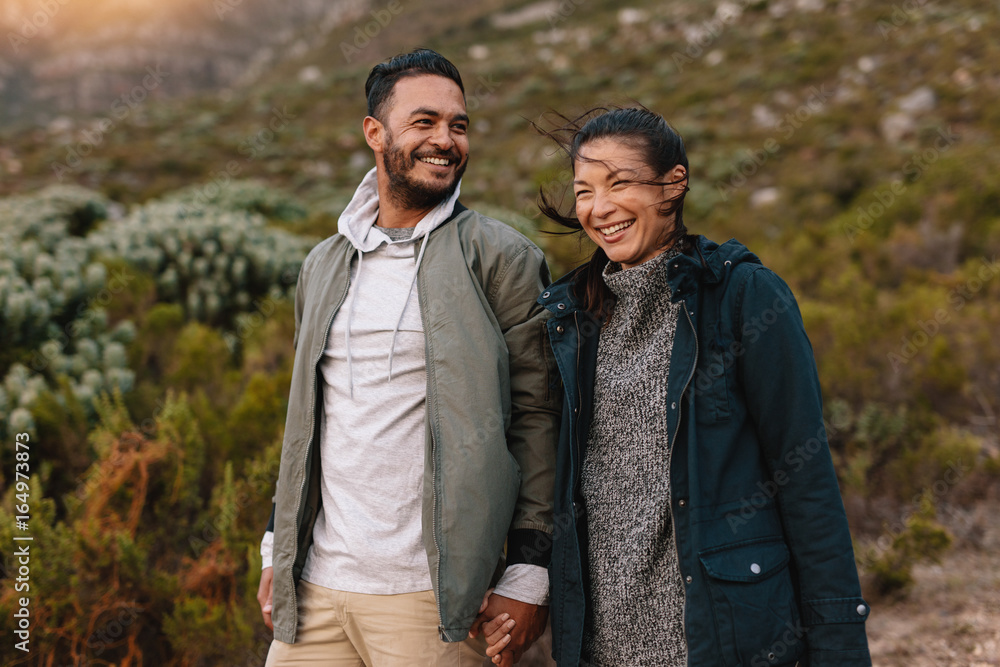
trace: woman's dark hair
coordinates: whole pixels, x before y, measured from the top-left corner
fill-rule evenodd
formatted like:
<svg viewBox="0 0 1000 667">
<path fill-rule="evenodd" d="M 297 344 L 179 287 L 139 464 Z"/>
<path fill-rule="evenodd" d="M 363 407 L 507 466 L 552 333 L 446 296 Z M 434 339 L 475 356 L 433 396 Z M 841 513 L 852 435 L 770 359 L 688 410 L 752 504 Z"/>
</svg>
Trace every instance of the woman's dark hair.
<svg viewBox="0 0 1000 667">
<path fill-rule="evenodd" d="M 431 74 L 445 77 L 455 82 L 464 95 L 464 86 L 458 69 L 447 59 L 431 49 L 421 48 L 408 53 L 395 56 L 388 61 L 375 66 L 370 72 L 365 85 L 368 115 L 384 122 L 384 115 L 391 100 L 396 82 L 405 77 Z"/>
<path fill-rule="evenodd" d="M 654 180 L 636 182 L 642 184 L 662 186 L 683 182 L 688 176 L 679 181 L 669 182 L 661 179 L 677 165 L 689 168 L 683 140 L 661 115 L 643 107 L 613 108 L 594 108 L 573 120 L 558 114 L 563 125 L 554 130 L 545 130 L 533 123 L 536 130 L 555 141 L 573 165 L 578 161 L 588 159 L 580 155 L 581 148 L 591 142 L 602 139 L 612 139 L 626 144 L 640 151 L 644 162 L 653 169 Z M 603 272 L 609 260 L 604 250 L 598 247 L 576 279 L 575 288 L 582 299 L 586 309 L 602 319 L 609 316 L 614 306 L 614 295 L 604 282 Z M 659 203 L 657 212 L 664 217 L 674 216 L 674 224 L 666 230 L 659 242 L 661 247 L 666 248 L 676 245 L 683 251 L 689 246 L 691 240 L 683 220 L 683 202 L 688 189 L 686 185 L 679 193 Z M 558 203 L 542 186 L 539 192 L 539 207 L 542 213 L 557 223 L 576 232 L 583 232 L 583 227 L 574 212 L 563 213 L 559 209 L 566 190 Z"/>
</svg>

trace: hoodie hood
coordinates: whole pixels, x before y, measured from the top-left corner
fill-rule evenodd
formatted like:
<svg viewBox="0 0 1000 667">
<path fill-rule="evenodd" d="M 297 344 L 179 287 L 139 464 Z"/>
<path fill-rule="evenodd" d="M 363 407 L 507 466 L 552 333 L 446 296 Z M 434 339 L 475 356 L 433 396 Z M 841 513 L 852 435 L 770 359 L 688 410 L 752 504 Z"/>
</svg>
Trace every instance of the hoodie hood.
<svg viewBox="0 0 1000 667">
<path fill-rule="evenodd" d="M 383 243 L 394 243 L 387 235 L 374 228 L 378 217 L 379 203 L 377 168 L 372 168 L 366 175 L 338 220 L 338 232 L 349 240 L 355 248 L 362 252 L 371 252 Z M 398 242 L 403 243 L 413 242 L 428 235 L 432 231 L 449 219 L 459 198 L 461 182 L 459 182 L 451 196 L 432 209 L 416 226 L 410 239 Z"/>
<path fill-rule="evenodd" d="M 357 286 L 362 280 L 364 254 L 375 250 L 384 243 L 391 245 L 413 243 L 427 236 L 451 217 L 460 193 L 460 181 L 451 196 L 439 204 L 421 219 L 415 227 L 412 235 L 407 239 L 395 241 L 374 227 L 378 217 L 379 203 L 377 168 L 372 168 L 365 176 L 348 205 L 338 220 L 338 232 L 350 241 L 358 251 L 358 266 L 354 281 L 353 292 L 347 312 L 347 321 L 345 329 L 345 342 L 350 392 L 353 399 L 353 365 L 350 336 L 358 290 Z M 406 310 L 407 299 L 396 321 L 388 352 L 388 381 L 392 380 L 392 366 L 398 332 Z M 411 293 L 416 283 L 420 266 L 428 243 L 424 242 L 420 246 L 414 266 L 410 286 Z"/>
</svg>

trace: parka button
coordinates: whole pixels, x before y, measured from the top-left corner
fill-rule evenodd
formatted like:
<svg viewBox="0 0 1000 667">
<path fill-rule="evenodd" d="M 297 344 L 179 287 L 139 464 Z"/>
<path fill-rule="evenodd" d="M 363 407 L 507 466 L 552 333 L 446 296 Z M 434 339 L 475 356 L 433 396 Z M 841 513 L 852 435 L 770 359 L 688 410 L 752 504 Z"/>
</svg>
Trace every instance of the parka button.
<svg viewBox="0 0 1000 667">
<path fill-rule="evenodd" d="M 686 499 L 680 499 L 678 503 L 680 507 L 684 507 L 688 504 L 687 503 Z"/>
<path fill-rule="evenodd" d="M 687 584 L 691 584 L 693 581 L 693 577 L 689 575 L 688 575 L 685 580 Z"/>
<path fill-rule="evenodd" d="M 859 604 L 857 608 L 857 613 L 862 616 L 866 614 L 868 610 L 867 606 L 863 604 Z"/>
<path fill-rule="evenodd" d="M 561 334 L 564 333 L 565 328 L 561 325 L 558 325 L 556 328 L 556 332 Z"/>
<path fill-rule="evenodd" d="M 750 566 L 750 571 L 754 574 L 760 574 L 761 570 L 761 566 L 760 565 L 756 563 L 752 563 Z"/>
</svg>

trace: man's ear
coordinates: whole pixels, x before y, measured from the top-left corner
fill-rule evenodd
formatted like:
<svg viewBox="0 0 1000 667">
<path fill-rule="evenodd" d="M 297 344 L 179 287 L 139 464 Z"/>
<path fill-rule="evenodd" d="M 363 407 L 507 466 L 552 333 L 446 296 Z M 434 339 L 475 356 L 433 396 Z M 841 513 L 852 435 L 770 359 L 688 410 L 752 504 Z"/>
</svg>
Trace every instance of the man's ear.
<svg viewBox="0 0 1000 667">
<path fill-rule="evenodd" d="M 384 153 L 385 129 L 383 124 L 377 119 L 371 116 L 366 116 L 363 121 L 363 131 L 366 142 L 373 151 L 377 153 Z"/>
</svg>

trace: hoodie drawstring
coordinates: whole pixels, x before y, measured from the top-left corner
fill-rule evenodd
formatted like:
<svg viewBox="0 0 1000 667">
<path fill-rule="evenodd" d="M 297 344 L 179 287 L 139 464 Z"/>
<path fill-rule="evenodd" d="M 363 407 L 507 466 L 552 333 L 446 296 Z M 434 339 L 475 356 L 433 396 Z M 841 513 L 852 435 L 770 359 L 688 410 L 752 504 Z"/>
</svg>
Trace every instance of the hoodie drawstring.
<svg viewBox="0 0 1000 667">
<path fill-rule="evenodd" d="M 423 238 L 420 242 L 420 249 L 418 253 L 409 289 L 408 289 L 401 312 L 399 316 L 392 335 L 388 361 L 388 381 L 391 382 L 392 376 L 392 367 L 396 338 L 404 316 L 413 288 L 417 281 L 419 268 L 426 248 L 429 241 L 429 235 Z"/>
<path fill-rule="evenodd" d="M 352 359 L 350 341 L 351 326 L 353 318 L 355 301 L 357 301 L 358 289 L 361 277 L 362 261 L 364 252 L 358 249 L 358 269 L 354 286 L 354 291 L 348 311 L 348 317 L 345 329 L 345 342 L 350 399 L 353 399 L 353 382 Z"/>
<path fill-rule="evenodd" d="M 377 223 L 379 213 L 378 170 L 374 166 L 365 176 L 348 205 L 338 219 L 337 229 L 358 251 L 358 268 L 355 285 L 349 288 L 354 290 L 348 312 L 344 340 L 346 349 L 348 380 L 350 396 L 353 400 L 353 374 L 350 336 L 358 285 L 360 281 L 363 252 L 375 252 L 381 244 L 387 242 L 384 234 L 369 234 Z M 409 299 L 417 280 L 417 275 L 430 232 L 446 222 L 453 214 L 458 204 L 461 188 L 459 180 L 448 199 L 442 202 L 417 223 L 408 242 L 415 242 L 422 239 L 409 291 L 393 333 L 389 354 L 389 379 L 391 380 L 395 343 Z M 389 240 L 390 245 L 404 242 Z"/>
</svg>

